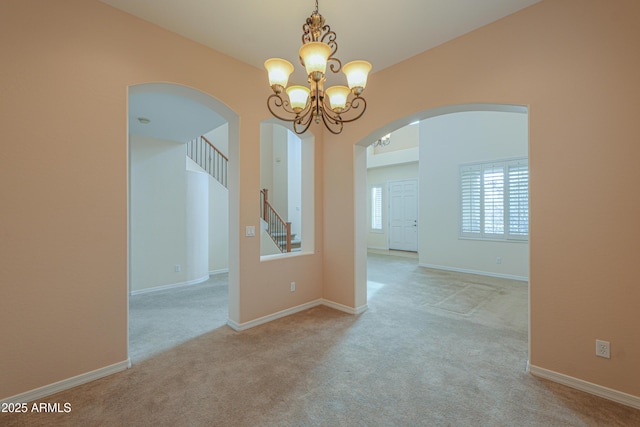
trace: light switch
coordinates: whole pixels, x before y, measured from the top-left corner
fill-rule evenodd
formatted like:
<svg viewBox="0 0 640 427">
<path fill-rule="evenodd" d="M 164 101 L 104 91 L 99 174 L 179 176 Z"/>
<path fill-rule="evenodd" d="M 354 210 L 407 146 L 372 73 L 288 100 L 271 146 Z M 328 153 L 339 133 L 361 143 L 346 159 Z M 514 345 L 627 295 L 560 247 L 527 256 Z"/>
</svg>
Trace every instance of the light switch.
<svg viewBox="0 0 640 427">
<path fill-rule="evenodd" d="M 249 237 L 254 237 L 255 235 L 255 226 L 246 226 L 246 236 Z"/>
</svg>

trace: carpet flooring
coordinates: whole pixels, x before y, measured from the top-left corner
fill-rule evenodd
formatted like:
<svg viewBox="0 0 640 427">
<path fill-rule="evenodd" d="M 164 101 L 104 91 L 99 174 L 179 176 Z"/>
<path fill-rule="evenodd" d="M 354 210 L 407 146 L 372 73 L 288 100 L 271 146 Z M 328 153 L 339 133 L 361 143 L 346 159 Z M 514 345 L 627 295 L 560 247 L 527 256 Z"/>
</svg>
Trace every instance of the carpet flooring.
<svg viewBox="0 0 640 427">
<path fill-rule="evenodd" d="M 73 411 L 60 414 L 0 414 L 0 424 L 14 426 L 438 426 L 640 426 L 640 411 L 526 374 L 527 355 L 527 283 L 419 268 L 415 259 L 371 254 L 368 261 L 368 310 L 357 317 L 320 306 L 239 333 L 223 325 L 198 333 L 170 348 L 158 348 L 165 332 L 135 323 L 132 312 L 132 328 L 140 327 L 139 337 L 150 337 L 149 344 L 132 344 L 133 364 L 132 369 L 50 396 L 42 402 L 70 402 Z M 201 287 L 204 298 L 224 285 L 207 283 L 174 294 L 177 299 Z M 163 324 L 172 328 L 182 315 L 179 310 L 165 315 Z M 142 299 L 172 299 L 159 293 Z M 178 308 L 182 303 L 176 300 L 168 305 Z"/>
</svg>

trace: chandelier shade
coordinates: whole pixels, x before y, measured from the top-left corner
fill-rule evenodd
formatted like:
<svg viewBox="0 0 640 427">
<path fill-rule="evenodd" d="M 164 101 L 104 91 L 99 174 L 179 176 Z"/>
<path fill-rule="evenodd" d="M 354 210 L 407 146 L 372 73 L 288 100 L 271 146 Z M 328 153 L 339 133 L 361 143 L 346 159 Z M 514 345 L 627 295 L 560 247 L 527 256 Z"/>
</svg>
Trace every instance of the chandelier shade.
<svg viewBox="0 0 640 427">
<path fill-rule="evenodd" d="M 273 87 L 274 85 L 283 88 L 287 86 L 288 81 L 289 77 L 294 69 L 293 65 L 289 62 L 283 59 L 277 58 L 272 58 L 267 60 L 264 65 L 268 72 L 269 84 Z"/>
<path fill-rule="evenodd" d="M 327 62 L 331 52 L 331 48 L 326 43 L 318 42 L 312 42 L 303 45 L 299 50 L 299 55 L 308 75 L 311 75 L 315 72 L 319 72 L 323 74 L 326 72 Z"/>
<path fill-rule="evenodd" d="M 346 107 L 348 97 L 351 91 L 349 87 L 343 86 L 332 86 L 326 90 L 326 93 L 329 98 L 329 102 L 332 110 L 337 113 L 341 113 Z"/>
<path fill-rule="evenodd" d="M 348 85 L 350 89 L 363 90 L 366 86 L 368 74 L 372 67 L 370 63 L 366 61 L 359 60 L 355 61 L 351 61 L 343 66 L 343 73 L 347 76 Z"/>
<path fill-rule="evenodd" d="M 318 1 L 316 0 L 315 9 L 303 26 L 302 45 L 298 52 L 301 65 L 305 67 L 309 87 L 298 85 L 287 86 L 289 78 L 294 68 L 290 62 L 279 58 L 268 59 L 264 64 L 268 73 L 269 83 L 273 91 L 267 100 L 267 106 L 272 115 L 281 120 L 291 122 L 296 133 L 301 134 L 307 131 L 312 121 L 318 123 L 322 122 L 329 131 L 335 134 L 342 133 L 344 123 L 352 122 L 362 117 L 366 109 L 366 100 L 361 96 L 366 86 L 368 75 L 372 67 L 369 62 L 361 60 L 351 61 L 343 66 L 340 60 L 334 56 L 337 51 L 336 33 L 325 23 L 325 19 L 318 13 Z M 333 73 L 339 73 L 342 69 L 347 79 L 347 86 L 337 85 L 324 90 L 327 68 Z"/>
<path fill-rule="evenodd" d="M 295 112 L 299 112 L 303 110 L 307 103 L 310 93 L 310 89 L 304 86 L 296 85 L 287 88 L 286 92 L 289 97 L 290 103 L 292 108 Z"/>
</svg>

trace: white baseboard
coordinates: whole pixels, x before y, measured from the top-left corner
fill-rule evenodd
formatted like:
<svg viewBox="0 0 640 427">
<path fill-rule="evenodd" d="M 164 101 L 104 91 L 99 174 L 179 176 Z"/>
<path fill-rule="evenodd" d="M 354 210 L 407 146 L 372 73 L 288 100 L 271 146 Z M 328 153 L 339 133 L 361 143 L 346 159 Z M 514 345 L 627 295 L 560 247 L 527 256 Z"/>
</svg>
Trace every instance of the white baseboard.
<svg viewBox="0 0 640 427">
<path fill-rule="evenodd" d="M 419 263 L 420 268 L 421 267 L 449 271 L 471 274 L 500 278 L 515 280 L 521 281 L 528 282 L 528 277 L 512 275 L 509 275 L 497 273 L 482 271 L 468 269 L 464 269 L 452 267 L 437 265 L 423 263 Z"/>
<path fill-rule="evenodd" d="M 322 305 L 350 314 L 354 315 L 358 315 L 367 310 L 368 306 L 366 304 L 360 307 L 356 308 L 349 307 L 326 299 L 321 300 Z"/>
<path fill-rule="evenodd" d="M 243 331 L 272 321 L 284 317 L 315 307 L 319 305 L 323 305 L 350 314 L 355 315 L 360 314 L 365 311 L 369 307 L 365 305 L 357 308 L 353 308 L 324 299 L 319 299 L 294 307 L 287 309 L 243 323 L 238 323 L 228 318 L 227 324 L 236 331 Z"/>
<path fill-rule="evenodd" d="M 243 323 L 238 323 L 229 319 L 227 323 L 231 328 L 237 331 L 243 331 L 268 322 L 300 312 L 316 306 L 321 305 L 322 301 L 323 300 L 319 299 L 298 306 L 287 309 Z"/>
<path fill-rule="evenodd" d="M 7 398 L 0 400 L 0 403 L 25 403 L 34 401 L 54 394 L 107 376 L 127 369 L 131 366 L 130 359 L 86 373 L 57 382 Z"/>
<path fill-rule="evenodd" d="M 368 245 L 367 250 L 378 251 L 383 251 L 388 252 L 390 248 L 386 247 L 369 246 Z"/>
<path fill-rule="evenodd" d="M 561 384 L 619 403 L 638 409 L 640 409 L 640 397 L 632 395 L 602 386 L 579 379 L 532 365 L 529 365 L 529 371 L 532 375 L 552 381 Z"/>
<path fill-rule="evenodd" d="M 210 276 L 215 275 L 228 273 L 228 268 L 225 268 L 221 269 L 209 271 L 209 274 Z"/>
<path fill-rule="evenodd" d="M 172 284 L 164 285 L 148 288 L 136 290 L 132 290 L 130 293 L 131 296 L 147 293 L 177 288 L 198 284 L 207 281 L 209 278 L 209 274 L 201 277 L 200 278 L 184 282 L 181 282 Z"/>
</svg>

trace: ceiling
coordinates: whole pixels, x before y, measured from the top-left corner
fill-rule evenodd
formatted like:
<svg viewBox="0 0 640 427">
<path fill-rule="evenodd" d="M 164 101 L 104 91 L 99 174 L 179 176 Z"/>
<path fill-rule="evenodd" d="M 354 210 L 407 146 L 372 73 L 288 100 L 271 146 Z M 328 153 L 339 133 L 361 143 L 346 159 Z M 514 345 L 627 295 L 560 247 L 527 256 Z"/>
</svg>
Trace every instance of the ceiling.
<svg viewBox="0 0 640 427">
<path fill-rule="evenodd" d="M 344 63 L 357 59 L 365 59 L 373 64 L 373 72 L 383 69 L 538 2 L 539 0 L 405 0 L 383 1 L 347 0 L 319 0 L 319 11 L 337 34 L 338 51 L 336 55 Z M 271 57 L 280 57 L 297 64 L 303 24 L 315 8 L 314 0 L 226 0 L 100 0 L 105 3 L 175 32 L 261 69 L 265 60 Z"/>
<path fill-rule="evenodd" d="M 538 2 L 541 0 L 407 0 L 383 1 L 347 0 L 319 0 L 319 12 L 325 17 L 326 22 L 337 35 L 338 50 L 335 56 L 344 63 L 357 59 L 364 59 L 372 63 L 374 73 Z M 300 84 L 307 80 L 298 59 L 298 50 L 301 44 L 302 26 L 315 8 L 314 0 L 246 0 L 242 1 L 196 0 L 100 0 L 105 3 L 191 39 L 261 69 L 265 60 L 271 57 L 281 57 L 293 63 L 296 69 L 290 81 Z"/>
<path fill-rule="evenodd" d="M 186 142 L 205 134 L 226 122 L 222 117 L 208 106 L 184 94 L 178 94 L 169 92 L 164 88 L 159 87 L 155 90 L 149 90 L 140 92 L 130 91 L 128 101 L 129 133 L 171 141 Z M 139 119 L 148 119 L 149 123 L 143 123 Z"/>
</svg>

